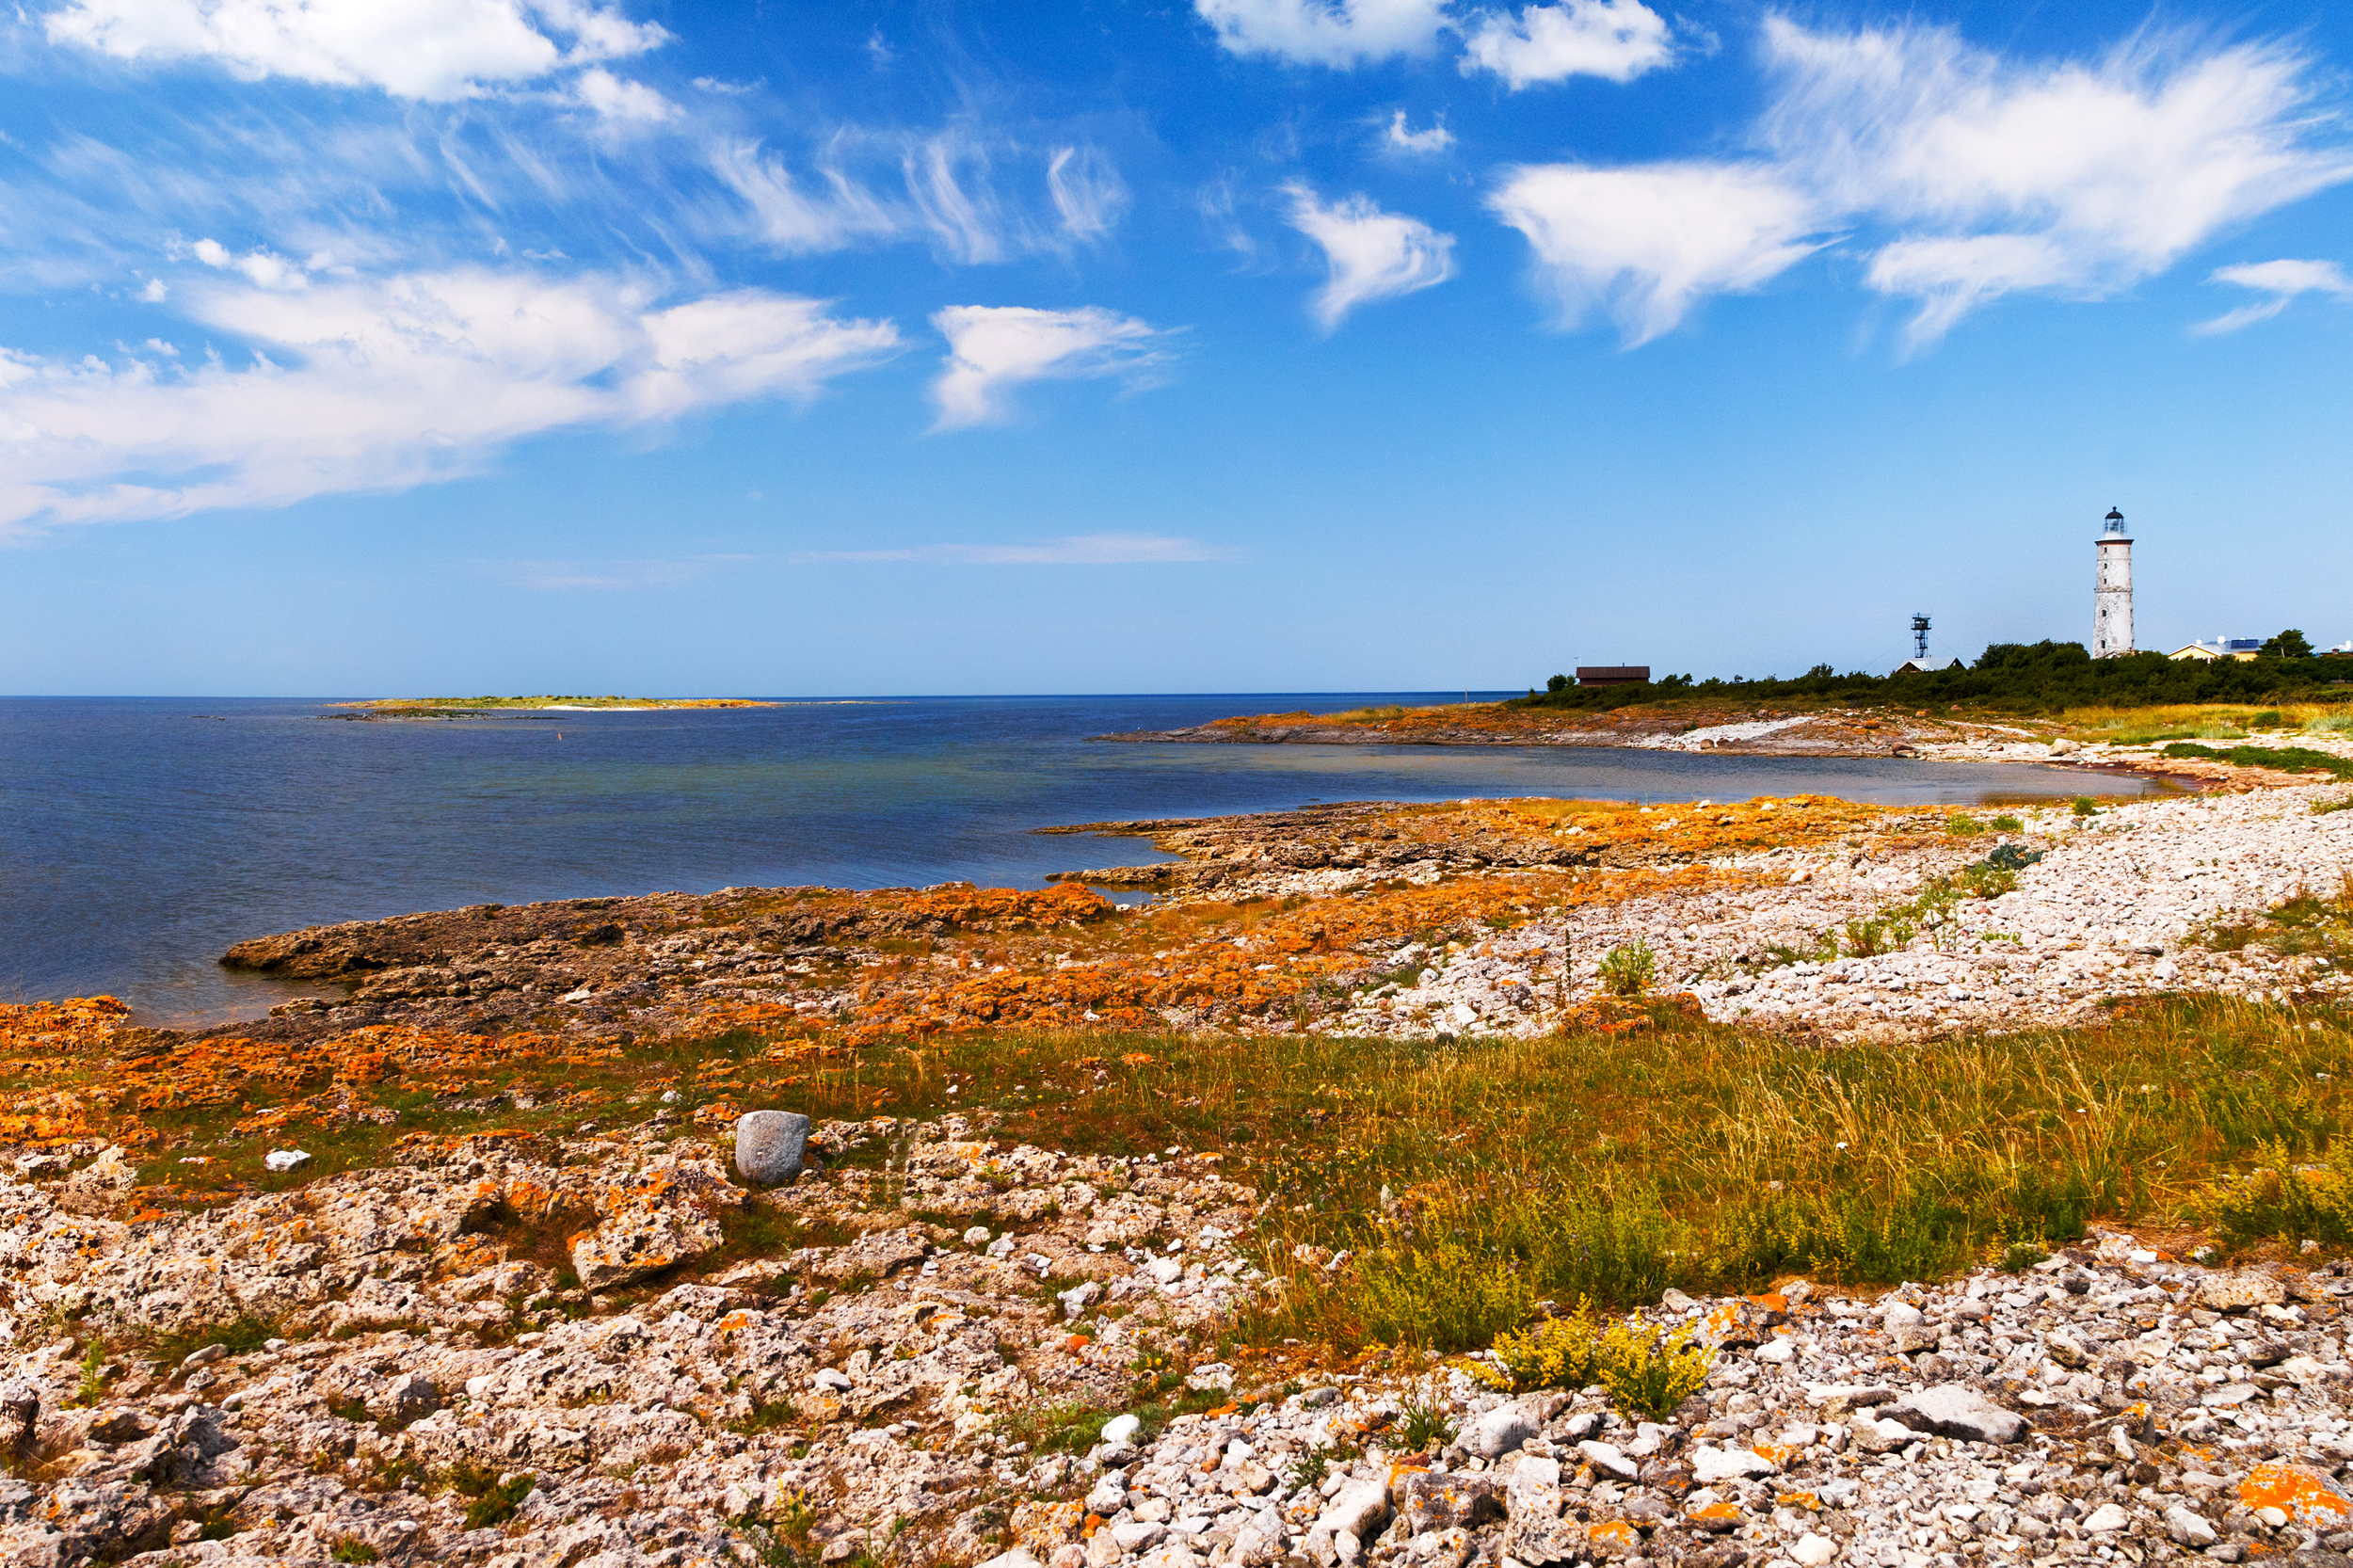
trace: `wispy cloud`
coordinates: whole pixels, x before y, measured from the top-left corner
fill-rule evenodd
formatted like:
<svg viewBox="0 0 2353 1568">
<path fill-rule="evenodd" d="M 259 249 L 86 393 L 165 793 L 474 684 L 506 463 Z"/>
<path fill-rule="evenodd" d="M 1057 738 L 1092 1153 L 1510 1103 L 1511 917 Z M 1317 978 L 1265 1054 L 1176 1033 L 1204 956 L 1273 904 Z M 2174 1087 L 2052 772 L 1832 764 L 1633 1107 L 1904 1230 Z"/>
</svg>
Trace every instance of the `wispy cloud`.
<svg viewBox="0 0 2353 1568">
<path fill-rule="evenodd" d="M 935 430 L 1002 422 L 1013 417 L 1012 390 L 1034 380 L 1112 377 L 1137 388 L 1155 381 L 1170 358 L 1169 334 L 1138 319 L 1096 307 L 1059 311 L 1015 307 L 957 306 L 938 312 L 930 319 L 950 345 L 950 355 L 932 390 L 939 411 Z"/>
<path fill-rule="evenodd" d="M 2265 263 L 2233 264 L 2216 269 L 2209 280 L 2256 291 L 2270 296 L 2198 325 L 2191 329 L 2201 334 L 2226 333 L 2277 316 L 2296 298 L 2304 294 L 2322 294 L 2341 299 L 2353 299 L 2353 280 L 2337 264 L 2326 261 L 2282 259 Z"/>
<path fill-rule="evenodd" d="M 1950 29 L 1923 25 L 1819 33 L 1775 15 L 1763 35 L 1774 98 L 1755 129 L 1756 155 L 1609 168 L 1567 163 L 1510 168 L 1490 205 L 1531 242 L 1539 281 L 1560 299 L 1564 326 L 1606 307 L 1631 345 L 1671 330 L 1706 295 L 1756 287 L 1839 233 L 1867 255 L 1866 285 L 1916 305 L 1904 335 L 1909 350 L 1927 348 L 1979 305 L 2020 291 L 2085 299 L 2107 297 L 2169 266 L 2225 229 L 2353 176 L 2353 152 L 2314 107 L 2313 62 L 2282 44 L 2213 44 L 2149 30 L 2097 60 L 2023 61 L 1972 47 Z"/>
<path fill-rule="evenodd" d="M 1303 184 L 1285 187 L 1292 202 L 1289 222 L 1323 248 L 1329 267 L 1328 281 L 1312 301 L 1311 312 L 1327 332 L 1335 328 L 1358 305 L 1417 292 L 1452 277 L 1452 236 L 1438 232 L 1417 218 L 1385 212 L 1361 194 L 1327 205 Z"/>
<path fill-rule="evenodd" d="M 792 557 L 799 563 L 907 563 L 999 566 L 1120 566 L 1201 562 L 1230 558 L 1228 552 L 1190 538 L 1150 535 L 1104 533 L 1012 544 L 943 544 L 899 549 L 805 552 Z"/>
<path fill-rule="evenodd" d="M 1510 171 L 1489 203 L 1497 216 L 1526 235 L 1534 252 L 1538 282 L 1557 299 L 1561 325 L 1574 327 L 1593 311 L 1604 311 L 1616 322 L 1627 347 L 1640 345 L 1673 328 L 1704 295 L 1759 286 L 1818 248 L 1810 203 L 1765 167 L 1672 163 L 1632 168 L 1602 168 L 1573 165 L 1525 166 Z"/>
<path fill-rule="evenodd" d="M 1914 348 L 1933 343 L 1972 309 L 2009 293 L 2030 290 L 2089 299 L 2109 296 L 2166 268 L 2221 230 L 2353 176 L 2353 157 L 2313 114 L 2313 62 L 2286 45 L 2249 43 L 2218 47 L 2150 29 L 2096 60 L 2021 61 L 1973 47 L 1950 30 L 1923 24 L 1832 35 L 1774 17 L 1766 25 L 1767 62 L 1778 78 L 1776 101 L 1763 126 L 1764 146 L 1831 211 L 1867 216 L 1899 231 L 1872 259 L 1869 285 L 1919 302 L 1906 336 Z"/>
<path fill-rule="evenodd" d="M 1448 0 L 1195 0 L 1196 12 L 1214 28 L 1221 45 L 1238 55 L 1271 55 L 1290 62 L 1347 69 L 1364 63 L 1430 51 L 1448 24 Z"/>
<path fill-rule="evenodd" d="M 1425 130 L 1414 131 L 1408 129 L 1406 110 L 1398 109 L 1386 126 L 1385 144 L 1389 151 L 1411 155 L 1433 155 L 1443 152 L 1453 145 L 1456 137 L 1445 127 L 1442 117 Z"/>
<path fill-rule="evenodd" d="M 1640 0 L 1568 0 L 1563 4 L 1525 6 L 1516 12 L 1483 12 L 1468 30 L 1460 67 L 1465 75 L 1481 70 L 1501 77 L 1512 91 L 1582 75 L 1625 83 L 1672 61 L 1674 53 L 1667 22 Z"/>
<path fill-rule="evenodd" d="M 376 0 L 72 0 L 43 19 L 49 38 L 135 62 L 210 61 L 247 80 L 277 76 L 326 85 L 377 88 L 397 96 L 428 101 L 466 98 L 487 86 L 530 82 L 564 69 L 638 55 L 666 42 L 671 35 L 656 24 L 632 22 L 614 8 L 576 0 L 414 0 L 397 5 Z"/>
<path fill-rule="evenodd" d="M 642 425 L 750 398 L 813 398 L 829 379 L 886 358 L 900 343 L 890 323 L 836 318 L 822 302 L 749 289 L 662 305 L 628 280 L 594 275 L 554 283 L 525 273 L 476 269 L 318 283 L 295 294 L 213 280 L 187 288 L 193 316 L 208 328 L 258 345 L 248 364 L 235 367 L 215 355 L 188 363 L 168 343 L 106 362 L 90 357 L 67 361 L 0 349 L 0 533 L 46 524 L 166 517 L 228 506 L 274 506 L 322 494 L 399 488 L 477 471 L 518 440 L 563 427 Z"/>
</svg>

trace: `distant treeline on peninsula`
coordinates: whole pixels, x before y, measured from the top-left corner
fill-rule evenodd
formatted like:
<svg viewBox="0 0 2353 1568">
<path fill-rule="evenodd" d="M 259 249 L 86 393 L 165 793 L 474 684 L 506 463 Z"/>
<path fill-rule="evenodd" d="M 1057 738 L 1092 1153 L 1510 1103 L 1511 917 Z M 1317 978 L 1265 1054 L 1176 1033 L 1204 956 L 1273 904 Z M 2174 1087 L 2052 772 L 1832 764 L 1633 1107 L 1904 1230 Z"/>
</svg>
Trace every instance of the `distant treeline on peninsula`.
<svg viewBox="0 0 2353 1568">
<path fill-rule="evenodd" d="M 2326 698 L 2344 696 L 2327 689 L 2353 684 L 2353 660 L 2268 651 L 2250 661 L 2174 660 L 2152 651 L 2094 662 L 2081 643 L 2043 641 L 2033 644 L 1992 644 L 1973 665 L 1878 676 L 1860 670 L 1841 675 L 1823 664 L 1798 678 L 1694 680 L 1688 674 L 1641 682 L 1579 688 L 1556 675 L 1549 689 L 1509 700 L 1516 707 L 1605 710 L 1685 697 L 1737 696 L 1742 701 L 1814 699 L 1851 703 L 1956 704 L 2037 712 L 2092 706 L 2135 707 L 2277 699 L 2307 692 Z M 2308 647 L 2300 634 L 2285 634 L 2266 646 Z"/>
</svg>

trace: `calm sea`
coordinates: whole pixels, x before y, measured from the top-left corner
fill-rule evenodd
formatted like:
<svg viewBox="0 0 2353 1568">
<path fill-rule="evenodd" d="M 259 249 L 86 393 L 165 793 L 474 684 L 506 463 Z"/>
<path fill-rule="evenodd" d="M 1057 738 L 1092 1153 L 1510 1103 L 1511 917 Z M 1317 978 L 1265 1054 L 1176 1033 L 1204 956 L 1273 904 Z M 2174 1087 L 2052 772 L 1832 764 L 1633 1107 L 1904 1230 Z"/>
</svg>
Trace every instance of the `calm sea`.
<svg viewBox="0 0 2353 1568">
<path fill-rule="evenodd" d="M 2140 784 L 2040 767 L 1723 757 L 1575 748 L 1222 746 L 1087 744 L 1090 734 L 1188 725 L 1235 713 L 1460 699 L 1461 694 L 1368 693 L 811 701 L 753 711 L 543 713 L 454 723 L 325 723 L 319 700 L 0 698 L 0 999 L 112 993 L 132 1002 L 145 1021 L 184 1024 L 251 1016 L 307 988 L 231 974 L 215 960 L 239 939 L 311 924 L 475 904 L 754 885 L 920 886 L 951 879 L 1035 888 L 1049 871 L 1160 858 L 1141 841 L 1037 838 L 1031 828 L 1074 822 L 1280 808 L 1318 800 L 1519 794 L 1673 801 L 1817 792 L 1873 801 L 1965 804 L 2002 796 L 2135 791 Z"/>
</svg>

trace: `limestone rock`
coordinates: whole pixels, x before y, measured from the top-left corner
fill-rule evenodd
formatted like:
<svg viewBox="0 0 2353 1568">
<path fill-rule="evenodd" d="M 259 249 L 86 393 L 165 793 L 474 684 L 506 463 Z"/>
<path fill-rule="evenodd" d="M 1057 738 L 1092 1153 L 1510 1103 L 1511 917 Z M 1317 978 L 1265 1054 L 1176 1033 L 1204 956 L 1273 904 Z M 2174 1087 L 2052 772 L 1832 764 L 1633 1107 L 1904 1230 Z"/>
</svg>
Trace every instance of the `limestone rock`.
<svg viewBox="0 0 2353 1568">
<path fill-rule="evenodd" d="M 1977 1391 L 1963 1384 L 1945 1384 L 1913 1392 L 1885 1407 L 1885 1416 L 1916 1432 L 1973 1441 L 2004 1444 L 2015 1443 L 2025 1435 L 2027 1424 L 2024 1418 L 1993 1403 Z"/>
<path fill-rule="evenodd" d="M 1464 1449 L 1481 1458 L 1496 1459 L 1517 1448 L 1535 1432 L 1524 1414 L 1513 1404 L 1505 1404 L 1481 1416 L 1465 1427 L 1458 1440 Z"/>
<path fill-rule="evenodd" d="M 765 1186 L 777 1186 L 791 1181 L 800 1174 L 812 1124 L 808 1116 L 796 1112 L 767 1110 L 752 1112 L 741 1117 L 736 1124 L 734 1156 L 737 1172 L 747 1181 Z"/>
<path fill-rule="evenodd" d="M 1414 1535 L 1459 1528 L 1472 1530 L 1505 1518 L 1506 1511 L 1501 1489 L 1490 1475 L 1459 1475 L 1434 1472 L 1411 1474 L 1403 1480 L 1400 1511 Z"/>
<path fill-rule="evenodd" d="M 2236 1311 L 2267 1305 L 2276 1306 L 2285 1304 L 2287 1294 L 2284 1284 L 2271 1275 L 2253 1271 L 2208 1274 L 2199 1285 L 2196 1300 L 2199 1305 L 2217 1311 Z"/>
</svg>

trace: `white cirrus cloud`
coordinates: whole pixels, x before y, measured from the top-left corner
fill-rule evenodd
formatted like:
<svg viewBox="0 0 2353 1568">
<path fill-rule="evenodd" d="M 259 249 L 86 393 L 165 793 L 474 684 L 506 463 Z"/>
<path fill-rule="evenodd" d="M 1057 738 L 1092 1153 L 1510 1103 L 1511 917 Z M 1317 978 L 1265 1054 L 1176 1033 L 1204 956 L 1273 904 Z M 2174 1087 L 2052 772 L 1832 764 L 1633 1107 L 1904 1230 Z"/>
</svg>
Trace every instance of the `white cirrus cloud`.
<svg viewBox="0 0 2353 1568">
<path fill-rule="evenodd" d="M 616 9 L 585 0 L 72 0 L 41 19 L 51 41 L 75 44 L 129 61 L 212 60 L 244 79 L 282 77 L 326 85 L 376 87 L 401 98 L 441 101 L 467 97 L 486 86 L 526 82 L 568 67 L 624 57 L 659 46 L 671 36 L 656 24 L 632 22 Z"/>
<path fill-rule="evenodd" d="M 2335 262 L 2282 259 L 2268 262 L 2228 265 L 2212 272 L 2209 280 L 2259 292 L 2270 296 L 2198 325 L 2191 329 L 2201 334 L 2225 333 L 2279 315 L 2294 299 L 2305 294 L 2321 294 L 2343 299 L 2353 299 L 2353 280 Z"/>
<path fill-rule="evenodd" d="M 1388 123 L 1384 138 L 1385 147 L 1392 152 L 1414 155 L 1432 155 L 1443 152 L 1454 144 L 1456 138 L 1444 125 L 1441 118 L 1425 130 L 1415 131 L 1408 129 L 1406 110 L 1398 109 Z"/>
<path fill-rule="evenodd" d="M 1468 30 L 1460 68 L 1465 74 L 1483 70 L 1501 77 L 1512 91 L 1582 75 L 1625 83 L 1673 60 L 1673 47 L 1668 23 L 1640 0 L 1567 0 L 1562 4 L 1525 6 L 1516 12 L 1483 12 Z"/>
<path fill-rule="evenodd" d="M 40 524 L 157 518 L 229 506 L 275 506 L 323 494 L 391 490 L 477 472 L 512 442 L 558 428 L 638 426 L 750 398 L 812 398 L 831 377 L 878 361 L 900 346 L 890 323 L 835 318 L 820 301 L 747 289 L 663 306 L 628 280 L 596 275 L 552 281 L 525 273 L 472 269 L 321 283 L 289 294 L 200 279 L 183 287 L 197 323 L 256 344 L 250 364 L 235 368 L 215 356 L 184 364 L 170 349 L 107 361 L 55 360 L 0 349 L 0 532 L 24 532 Z"/>
<path fill-rule="evenodd" d="M 1285 186 L 1292 201 L 1289 222 L 1324 250 L 1329 271 L 1327 285 L 1313 297 L 1311 312 L 1327 332 L 1337 328 L 1349 312 L 1363 304 L 1399 296 L 1438 284 L 1453 275 L 1452 236 L 1438 232 L 1417 218 L 1386 212 L 1360 194 L 1326 205 L 1305 184 Z"/>
<path fill-rule="evenodd" d="M 1558 301 L 1561 325 L 1573 328 L 1594 310 L 1606 310 L 1618 325 L 1626 347 L 1641 344 L 1673 328 L 1704 295 L 1758 287 L 1818 248 L 1817 216 L 1807 199 L 1773 170 L 1763 166 L 1690 162 L 1619 168 L 1557 164 L 1516 167 L 1489 199 L 1491 210 L 1527 237 L 1534 253 L 1537 280 Z"/>
<path fill-rule="evenodd" d="M 1035 380 L 1112 377 L 1138 388 L 1155 381 L 1169 358 L 1168 332 L 1097 306 L 1058 311 L 1020 307 L 956 306 L 935 312 L 930 321 L 950 344 L 950 355 L 931 392 L 939 409 L 935 430 L 1004 422 L 1015 414 L 1010 393 L 1018 385 Z"/>
<path fill-rule="evenodd" d="M 1230 558 L 1227 552 L 1187 537 L 1119 533 L 1100 533 L 1011 544 L 941 544 L 894 549 L 804 552 L 793 557 L 797 563 L 919 563 L 968 565 L 1115 566 L 1202 562 Z"/>
<path fill-rule="evenodd" d="M 1777 80 L 1775 100 L 1760 129 L 1765 149 L 1828 210 L 1862 216 L 1897 231 L 1866 275 L 1873 287 L 1920 302 L 1907 334 L 1913 347 L 1932 343 L 1972 308 L 2010 292 L 2032 291 L 2082 298 L 2105 297 L 2164 269 L 2221 231 L 2353 175 L 2353 158 L 2316 108 L 2313 61 L 2290 47 L 2259 42 L 2216 47 L 2191 37 L 2147 31 L 2096 60 L 2019 61 L 1971 46 L 1949 29 L 1923 25 L 1822 34 L 1776 16 L 1765 26 L 1766 58 Z"/>
<path fill-rule="evenodd" d="M 1221 44 L 1232 54 L 1268 54 L 1293 63 L 1348 69 L 1359 64 L 1428 52 L 1449 24 L 1449 0 L 1194 0 L 1196 12 L 1214 28 Z"/>
</svg>

